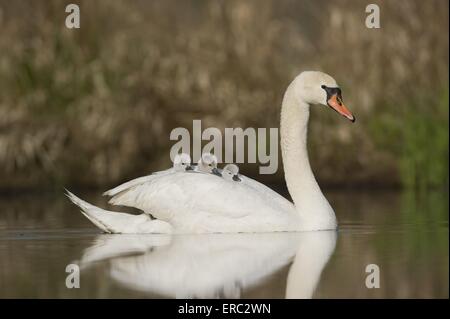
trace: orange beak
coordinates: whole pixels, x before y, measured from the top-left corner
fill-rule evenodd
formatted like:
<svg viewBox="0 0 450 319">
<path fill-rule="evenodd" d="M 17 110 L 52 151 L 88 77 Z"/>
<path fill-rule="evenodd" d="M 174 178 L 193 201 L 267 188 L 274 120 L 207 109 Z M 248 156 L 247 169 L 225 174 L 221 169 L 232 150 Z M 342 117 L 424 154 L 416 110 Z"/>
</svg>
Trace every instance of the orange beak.
<svg viewBox="0 0 450 319">
<path fill-rule="evenodd" d="M 355 118 L 353 115 L 347 108 L 343 103 L 341 98 L 336 94 L 333 94 L 327 102 L 329 106 L 335 110 L 337 112 L 348 119 L 353 122 L 355 122 Z"/>
</svg>

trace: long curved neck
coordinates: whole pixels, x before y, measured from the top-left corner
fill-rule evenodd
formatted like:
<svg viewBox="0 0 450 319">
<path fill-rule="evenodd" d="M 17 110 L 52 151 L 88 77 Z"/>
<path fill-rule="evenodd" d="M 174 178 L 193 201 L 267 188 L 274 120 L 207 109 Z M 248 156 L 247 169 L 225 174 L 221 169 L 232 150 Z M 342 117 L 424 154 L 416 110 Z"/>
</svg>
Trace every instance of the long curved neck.
<svg viewBox="0 0 450 319">
<path fill-rule="evenodd" d="M 285 178 L 289 192 L 294 202 L 296 209 L 305 220 L 314 220 L 320 223 L 330 222 L 335 224 L 335 217 L 334 212 L 326 199 L 322 193 L 310 166 L 307 148 L 307 134 L 309 115 L 309 104 L 297 98 L 296 98 L 292 83 L 288 88 L 284 96 L 282 104 L 280 128 L 281 145 Z"/>
</svg>

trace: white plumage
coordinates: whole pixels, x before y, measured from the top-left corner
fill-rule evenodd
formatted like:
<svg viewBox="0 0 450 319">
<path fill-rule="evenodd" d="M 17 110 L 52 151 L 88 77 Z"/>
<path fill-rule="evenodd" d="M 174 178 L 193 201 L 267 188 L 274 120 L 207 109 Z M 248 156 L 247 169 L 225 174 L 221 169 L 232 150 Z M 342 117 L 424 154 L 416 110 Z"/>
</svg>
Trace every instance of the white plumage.
<svg viewBox="0 0 450 319">
<path fill-rule="evenodd" d="M 84 269 L 103 262 L 110 268 L 107 274 L 122 286 L 147 293 L 154 293 L 166 297 L 189 298 L 240 298 L 242 291 L 258 285 L 272 274 L 291 264 L 286 281 L 286 298 L 311 298 L 322 271 L 334 249 L 336 240 L 336 231 L 323 231 L 321 232 L 243 234 L 189 235 L 172 236 L 168 235 L 124 235 L 120 236 L 108 235 L 98 236 L 92 245 L 86 249 L 77 264 Z"/>
<path fill-rule="evenodd" d="M 69 197 L 95 225 L 107 232 L 116 233 L 211 233 L 238 232 L 267 232 L 335 229 L 337 224 L 334 212 L 318 186 L 311 169 L 306 148 L 307 126 L 309 118 L 309 108 L 311 104 L 327 105 L 330 97 L 324 88 L 337 87 L 336 81 L 322 72 L 303 72 L 288 87 L 283 100 L 281 116 L 281 144 L 286 182 L 295 205 L 264 185 L 250 178 L 239 174 L 239 183 L 219 176 L 214 158 L 203 156 L 194 172 L 186 170 L 187 165 L 179 166 L 188 160 L 178 159 L 173 168 L 127 182 L 103 193 L 111 197 L 110 204 L 134 207 L 142 210 L 145 214 L 135 215 L 112 212 L 88 204 L 69 192 Z M 342 103 L 338 106 L 346 111 L 347 117 L 349 112 Z"/>
</svg>

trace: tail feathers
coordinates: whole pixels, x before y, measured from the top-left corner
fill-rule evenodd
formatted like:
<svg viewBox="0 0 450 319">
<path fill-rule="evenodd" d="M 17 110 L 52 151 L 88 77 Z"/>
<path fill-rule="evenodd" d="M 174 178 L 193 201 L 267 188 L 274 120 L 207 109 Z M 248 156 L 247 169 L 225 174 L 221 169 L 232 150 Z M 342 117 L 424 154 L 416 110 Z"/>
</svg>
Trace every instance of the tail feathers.
<svg viewBox="0 0 450 319">
<path fill-rule="evenodd" d="M 76 205 L 80 208 L 83 215 L 87 217 L 92 223 L 105 232 L 110 233 L 171 233 L 171 226 L 165 222 L 157 220 L 152 220 L 149 215 L 145 214 L 135 215 L 117 212 L 109 211 L 103 209 L 95 206 L 79 198 L 68 190 L 66 190 L 66 196 Z"/>
<path fill-rule="evenodd" d="M 81 213 L 87 218 L 95 225 L 102 230 L 108 233 L 112 233 L 112 229 L 111 229 L 105 224 L 100 221 L 100 219 L 94 217 L 94 216 L 99 214 L 94 213 L 98 210 L 99 212 L 101 209 L 94 206 L 82 200 L 66 189 L 66 196 L 76 205 L 81 208 Z"/>
</svg>

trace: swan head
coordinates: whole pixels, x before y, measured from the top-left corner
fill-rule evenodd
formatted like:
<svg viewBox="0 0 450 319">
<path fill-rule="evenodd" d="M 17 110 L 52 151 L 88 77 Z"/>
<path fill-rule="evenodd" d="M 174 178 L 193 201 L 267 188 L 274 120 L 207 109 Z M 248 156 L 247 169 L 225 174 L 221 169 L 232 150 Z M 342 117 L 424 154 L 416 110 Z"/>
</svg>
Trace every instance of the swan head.
<svg viewBox="0 0 450 319">
<path fill-rule="evenodd" d="M 181 171 L 179 172 L 190 170 L 192 170 L 191 163 L 191 159 L 189 155 L 185 153 L 183 153 L 175 155 L 173 163 L 173 167 L 175 170 L 176 171 Z"/>
<path fill-rule="evenodd" d="M 346 107 L 343 102 L 341 90 L 335 80 L 327 74 L 317 71 L 306 71 L 299 74 L 293 83 L 297 97 L 308 104 L 316 104 L 328 106 L 338 113 L 345 117 L 354 123 L 355 118 L 351 112 Z"/>
<path fill-rule="evenodd" d="M 228 164 L 223 168 L 222 172 L 222 176 L 224 179 L 232 181 L 236 181 L 237 182 L 242 180 L 238 177 L 239 169 L 237 165 L 233 164 Z"/>
<path fill-rule="evenodd" d="M 198 171 L 201 172 L 206 173 L 210 173 L 214 174 L 221 177 L 221 173 L 218 171 L 217 166 L 218 161 L 216 156 L 210 153 L 203 153 L 198 163 Z"/>
</svg>

